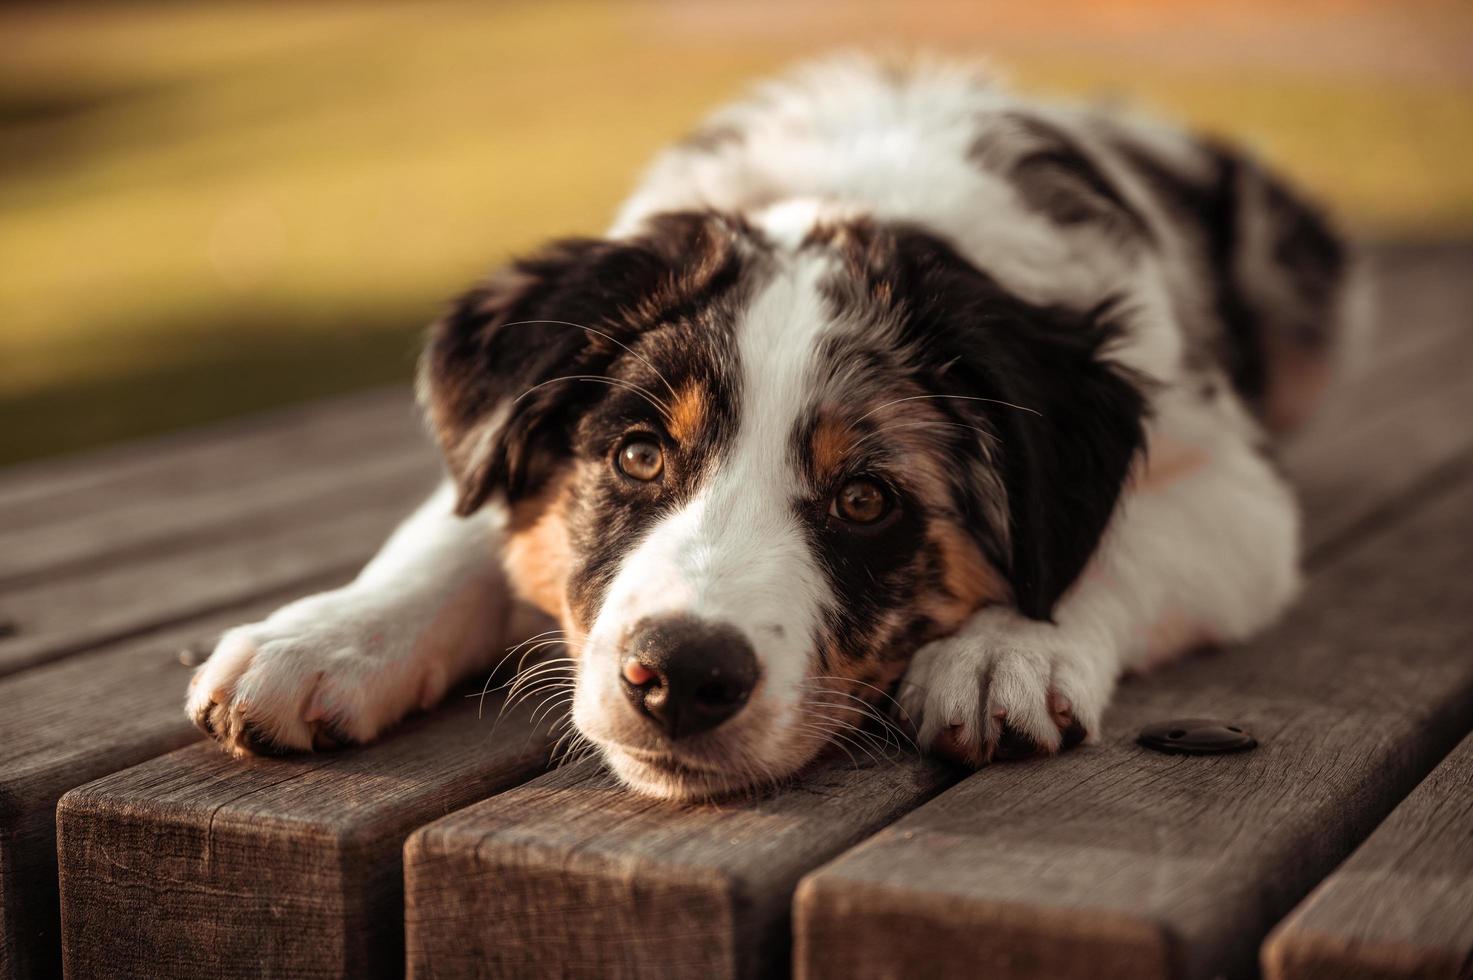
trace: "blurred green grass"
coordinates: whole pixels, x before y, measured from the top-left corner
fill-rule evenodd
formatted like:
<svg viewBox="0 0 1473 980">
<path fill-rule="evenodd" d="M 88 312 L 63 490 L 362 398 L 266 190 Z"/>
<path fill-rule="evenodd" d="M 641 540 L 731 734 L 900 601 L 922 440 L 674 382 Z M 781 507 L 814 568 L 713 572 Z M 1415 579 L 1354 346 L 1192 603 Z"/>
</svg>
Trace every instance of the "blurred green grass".
<svg viewBox="0 0 1473 980">
<path fill-rule="evenodd" d="M 32 458 L 410 376 L 417 335 L 442 300 L 511 253 L 552 235 L 598 232 L 648 155 L 750 79 L 803 55 L 858 43 L 988 52 L 1022 84 L 1064 95 L 1111 94 L 1246 141 L 1331 201 L 1360 235 L 1382 237 L 1466 235 L 1473 226 L 1473 102 L 1463 56 L 1473 17 L 1465 4 L 1429 2 L 1387 9 L 1368 2 L 1310 4 L 1291 13 L 1271 4 L 1150 3 L 1006 5 L 876 2 L 804 4 L 764 3 L 121 3 L 0 9 L 0 417 L 0 463 Z"/>
</svg>

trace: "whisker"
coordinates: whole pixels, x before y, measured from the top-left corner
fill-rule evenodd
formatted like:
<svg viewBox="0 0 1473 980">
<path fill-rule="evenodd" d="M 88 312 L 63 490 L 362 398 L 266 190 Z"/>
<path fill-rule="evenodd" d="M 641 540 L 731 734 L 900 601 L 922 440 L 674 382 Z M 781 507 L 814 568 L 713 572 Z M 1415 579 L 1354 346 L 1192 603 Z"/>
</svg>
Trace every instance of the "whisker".
<svg viewBox="0 0 1473 980">
<path fill-rule="evenodd" d="M 850 742 L 846 739 L 839 739 L 837 730 L 812 723 L 801 723 L 798 727 L 808 732 L 808 737 L 815 738 L 824 745 L 831 745 L 837 748 L 845 754 L 854 768 L 860 768 L 859 761 L 849 749 Z"/>
<path fill-rule="evenodd" d="M 558 706 L 571 705 L 574 700 L 574 694 L 570 691 L 559 692 L 555 691 L 550 694 L 533 710 L 530 720 L 533 727 L 537 724 L 540 716 L 545 719 Z"/>
<path fill-rule="evenodd" d="M 996 446 L 997 439 L 994 433 L 980 427 L 962 423 L 934 420 L 903 423 L 895 423 L 878 428 L 864 435 L 853 443 L 851 451 L 870 439 L 896 429 L 920 428 L 934 426 L 942 426 L 966 429 L 978 433 L 990 445 Z"/>
<path fill-rule="evenodd" d="M 535 694 L 555 688 L 569 686 L 573 683 L 571 679 L 553 676 L 532 683 L 515 695 L 509 695 L 503 703 L 493 724 L 493 732 L 503 719 L 505 713 L 523 703 Z"/>
<path fill-rule="evenodd" d="M 466 697 L 479 697 L 478 718 L 482 717 L 485 698 L 493 689 L 490 684 L 495 678 L 505 662 L 520 649 L 530 643 L 543 637 L 566 632 L 560 629 L 554 629 L 530 637 L 511 647 L 507 651 L 492 668 L 479 695 L 467 694 Z M 500 690 L 499 686 L 494 690 Z"/>
<path fill-rule="evenodd" d="M 851 737 L 852 729 L 834 729 L 828 731 L 828 737 L 831 742 L 842 749 L 846 746 L 852 747 L 860 752 L 876 766 L 882 765 L 882 761 L 869 746 Z"/>
<path fill-rule="evenodd" d="M 574 733 L 572 729 L 568 729 L 555 741 L 549 752 L 549 756 L 555 763 L 559 760 L 561 751 L 564 745 Z M 570 747 L 574 743 L 569 743 Z"/>
<path fill-rule="evenodd" d="M 571 375 L 546 380 L 533 385 L 513 400 L 513 404 L 542 387 L 564 381 L 588 381 L 602 383 L 618 388 L 631 391 L 641 396 L 660 412 L 661 416 L 669 423 L 674 424 L 669 406 L 647 389 L 637 384 L 620 379 L 597 375 Z"/>
<path fill-rule="evenodd" d="M 514 687 L 518 680 L 539 669 L 545 664 L 571 660 L 571 658 L 555 658 L 545 661 L 540 661 L 528 669 L 523 669 L 519 660 L 518 670 L 511 678 L 501 684 L 489 689 L 492 693 Z M 529 648 L 523 659 L 542 647 L 564 641 L 546 641 L 542 644 Z"/>
<path fill-rule="evenodd" d="M 858 714 L 865 720 L 874 722 L 885 735 L 887 741 L 895 741 L 899 749 L 907 746 L 916 751 L 920 751 L 910 734 L 871 705 L 860 707 L 856 704 L 842 704 L 830 701 L 812 701 L 815 706 L 822 706 L 845 710 Z"/>
<path fill-rule="evenodd" d="M 880 728 L 885 734 L 884 742 L 888 745 L 892 745 L 899 750 L 903 750 L 908 743 L 919 752 L 911 739 L 888 722 L 882 722 Z M 834 709 L 847 711 L 855 713 L 868 720 L 881 721 L 881 716 L 850 705 L 832 703 L 814 702 Z M 871 735 L 856 725 L 853 731 L 863 735 Z"/>
<path fill-rule="evenodd" d="M 912 721 L 910 714 L 888 691 L 874 684 L 856 679 L 842 677 L 835 675 L 817 675 L 810 680 L 814 681 L 831 680 L 846 683 L 853 683 L 871 689 L 888 701 L 905 716 L 907 721 Z M 916 686 L 902 679 L 899 684 L 910 686 Z M 829 692 L 832 688 L 821 688 Z"/>
<path fill-rule="evenodd" d="M 615 344 L 648 366 L 665 385 L 673 397 L 678 398 L 678 394 L 673 386 L 651 361 L 611 335 L 607 333 L 583 324 L 561 320 L 523 320 L 510 322 L 502 325 L 508 327 L 512 326 L 541 324 L 552 325 L 561 325 L 577 328 L 604 338 Z"/>
<path fill-rule="evenodd" d="M 545 638 L 561 639 L 567 636 L 566 631 L 560 628 L 550 630 L 528 637 L 508 648 L 505 654 L 501 657 L 493 668 L 493 672 L 501 667 L 509 658 L 528 645 Z"/>
<path fill-rule="evenodd" d="M 578 663 L 575 659 L 566 657 L 557 657 L 535 662 L 532 666 L 520 671 L 510 681 L 500 686 L 514 688 L 521 680 L 535 676 L 546 671 L 550 668 L 554 668 L 565 671 Z"/>
<path fill-rule="evenodd" d="M 518 676 L 507 695 L 508 700 L 515 700 L 519 692 L 534 684 L 539 685 L 545 682 L 554 680 L 571 685 L 574 681 L 573 677 L 562 676 L 572 667 L 560 664 L 551 664 L 537 667 Z"/>
<path fill-rule="evenodd" d="M 821 695 L 831 695 L 843 698 L 862 707 L 843 706 L 827 702 L 835 707 L 847 707 L 852 711 L 856 711 L 873 720 L 883 729 L 897 736 L 919 753 L 920 749 L 908 732 L 889 718 L 872 703 L 854 694 L 826 687 L 821 687 L 816 690 L 809 690 L 806 695 L 814 705 L 822 703 L 817 699 Z M 905 717 L 906 722 L 910 721 L 909 713 L 887 693 L 874 685 L 861 681 L 851 681 L 876 691 L 897 707 Z M 848 679 L 825 675 L 811 680 L 828 679 L 849 682 Z"/>
<path fill-rule="evenodd" d="M 1042 414 L 1035 409 L 998 399 L 976 396 L 945 394 L 923 394 L 898 398 L 879 406 L 860 416 L 848 425 L 851 431 L 853 427 L 872 415 L 887 408 L 909 401 L 933 399 L 941 399 L 962 400 L 998 404 L 1021 411 L 1027 412 L 1042 418 Z"/>
</svg>

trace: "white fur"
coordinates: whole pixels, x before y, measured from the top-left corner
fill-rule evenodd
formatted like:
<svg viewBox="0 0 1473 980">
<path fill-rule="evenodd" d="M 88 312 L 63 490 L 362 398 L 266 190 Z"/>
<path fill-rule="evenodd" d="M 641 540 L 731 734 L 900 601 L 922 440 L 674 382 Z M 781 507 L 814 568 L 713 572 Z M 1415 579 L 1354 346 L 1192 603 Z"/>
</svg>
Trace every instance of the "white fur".
<svg viewBox="0 0 1473 980">
<path fill-rule="evenodd" d="M 791 217 L 790 202 L 801 202 L 802 214 L 822 203 L 833 213 L 863 213 L 879 219 L 915 222 L 944 237 L 1011 291 L 1031 302 L 1089 308 L 1121 292 L 1122 274 L 1138 278 L 1131 293 L 1142 315 L 1131 346 L 1118 354 L 1122 362 L 1156 376 L 1172 376 L 1180 362 L 1181 336 L 1171 317 L 1163 269 L 1126 263 L 1119 251 L 1063 234 L 1045 217 L 1023 205 L 1009 180 L 980 168 L 967 157 L 983 116 L 1026 106 L 1037 114 L 1039 107 L 1015 97 L 971 63 L 919 59 L 903 66 L 904 81 L 898 85 L 881 63 L 857 54 L 806 64 L 786 78 L 760 87 L 753 98 L 712 115 L 707 126 L 740 128 L 744 139 L 710 152 L 674 147 L 657 158 L 609 231 L 615 237 L 637 233 L 650 216 L 669 210 L 709 208 L 751 214 L 766 212 Z"/>
<path fill-rule="evenodd" d="M 647 617 L 679 611 L 745 630 L 759 660 L 762 679 L 747 708 L 723 729 L 723 739 L 779 775 L 792 771 L 813 752 L 793 756 L 793 727 L 798 721 L 800 687 L 813 666 L 812 637 L 830 590 L 792 507 L 800 484 L 788 452 L 790 434 L 811 393 L 815 344 L 828 321 L 816 284 L 825 264 L 815 255 L 788 266 L 761 290 L 737 326 L 743 397 L 736 436 L 722 465 L 683 508 L 654 526 L 623 562 L 585 644 L 573 715 L 579 729 L 604 746 L 611 761 L 626 779 L 644 785 L 658 778 L 626 749 L 655 749 L 650 728 L 624 697 L 617 680 L 622 645 L 636 624 Z M 776 216 L 767 227 L 779 226 L 788 216 Z"/>
<path fill-rule="evenodd" d="M 354 740 L 367 741 L 410 711 L 438 703 L 448 686 L 482 664 L 498 649 L 510 615 L 510 602 L 496 555 L 499 515 L 491 508 L 464 520 L 453 515 L 454 489 L 446 482 L 396 532 L 350 585 L 292 602 L 263 621 L 229 630 L 192 679 L 186 712 L 196 719 L 218 704 L 225 717 L 216 721 L 220 736 L 239 751 L 240 726 L 247 721 L 283 748 L 311 748 L 318 722 L 329 721 Z"/>
</svg>

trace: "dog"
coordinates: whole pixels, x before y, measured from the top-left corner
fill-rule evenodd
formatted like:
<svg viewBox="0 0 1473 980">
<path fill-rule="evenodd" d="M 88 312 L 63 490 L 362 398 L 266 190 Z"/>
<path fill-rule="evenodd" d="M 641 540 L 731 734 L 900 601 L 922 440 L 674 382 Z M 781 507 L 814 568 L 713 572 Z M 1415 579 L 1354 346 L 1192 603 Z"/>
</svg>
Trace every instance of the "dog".
<svg viewBox="0 0 1473 980">
<path fill-rule="evenodd" d="M 874 714 L 903 718 L 921 746 L 971 765 L 1094 741 L 1117 679 L 1202 645 L 1241 642 L 1278 618 L 1300 588 L 1298 508 L 1273 456 L 1277 439 L 1303 421 L 1331 374 L 1347 316 L 1351 256 L 1324 216 L 1284 181 L 1232 148 L 1111 110 L 1023 101 L 973 64 L 921 59 L 901 63 L 851 56 L 806 65 L 725 109 L 657 158 L 604 237 L 558 241 L 474 286 L 433 326 L 419 369 L 418 396 L 449 476 L 353 582 L 226 633 L 191 682 L 187 714 L 234 753 L 280 752 L 369 740 L 502 656 L 512 594 L 553 616 L 566 655 L 538 667 L 568 691 L 573 725 L 630 788 L 667 799 L 711 798 L 785 781 Z"/>
</svg>

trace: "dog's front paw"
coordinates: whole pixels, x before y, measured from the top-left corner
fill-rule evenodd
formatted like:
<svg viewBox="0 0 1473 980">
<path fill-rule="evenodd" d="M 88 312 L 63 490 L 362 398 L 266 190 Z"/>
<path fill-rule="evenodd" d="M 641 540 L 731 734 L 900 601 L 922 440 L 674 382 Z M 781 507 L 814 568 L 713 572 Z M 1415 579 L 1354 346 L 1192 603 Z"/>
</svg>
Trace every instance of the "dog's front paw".
<svg viewBox="0 0 1473 980">
<path fill-rule="evenodd" d="M 1072 638 L 1055 625 L 1029 620 L 1010 610 L 989 609 L 976 614 L 956 635 L 925 645 L 916 654 L 902 682 L 898 699 L 917 731 L 919 744 L 937 753 L 972 766 L 1042 753 L 1051 754 L 1097 737 L 1100 718 L 1113 688 L 1116 670 L 1111 653 Z"/>
<path fill-rule="evenodd" d="M 223 636 L 208 660 L 198 668 L 190 684 L 186 712 L 196 725 L 234 754 L 279 754 L 296 750 L 321 749 L 368 741 L 413 708 L 437 700 L 445 688 L 445 678 L 407 676 L 409 639 L 381 620 L 367 604 L 336 592 L 296 602 L 261 622 L 232 629 Z"/>
</svg>

